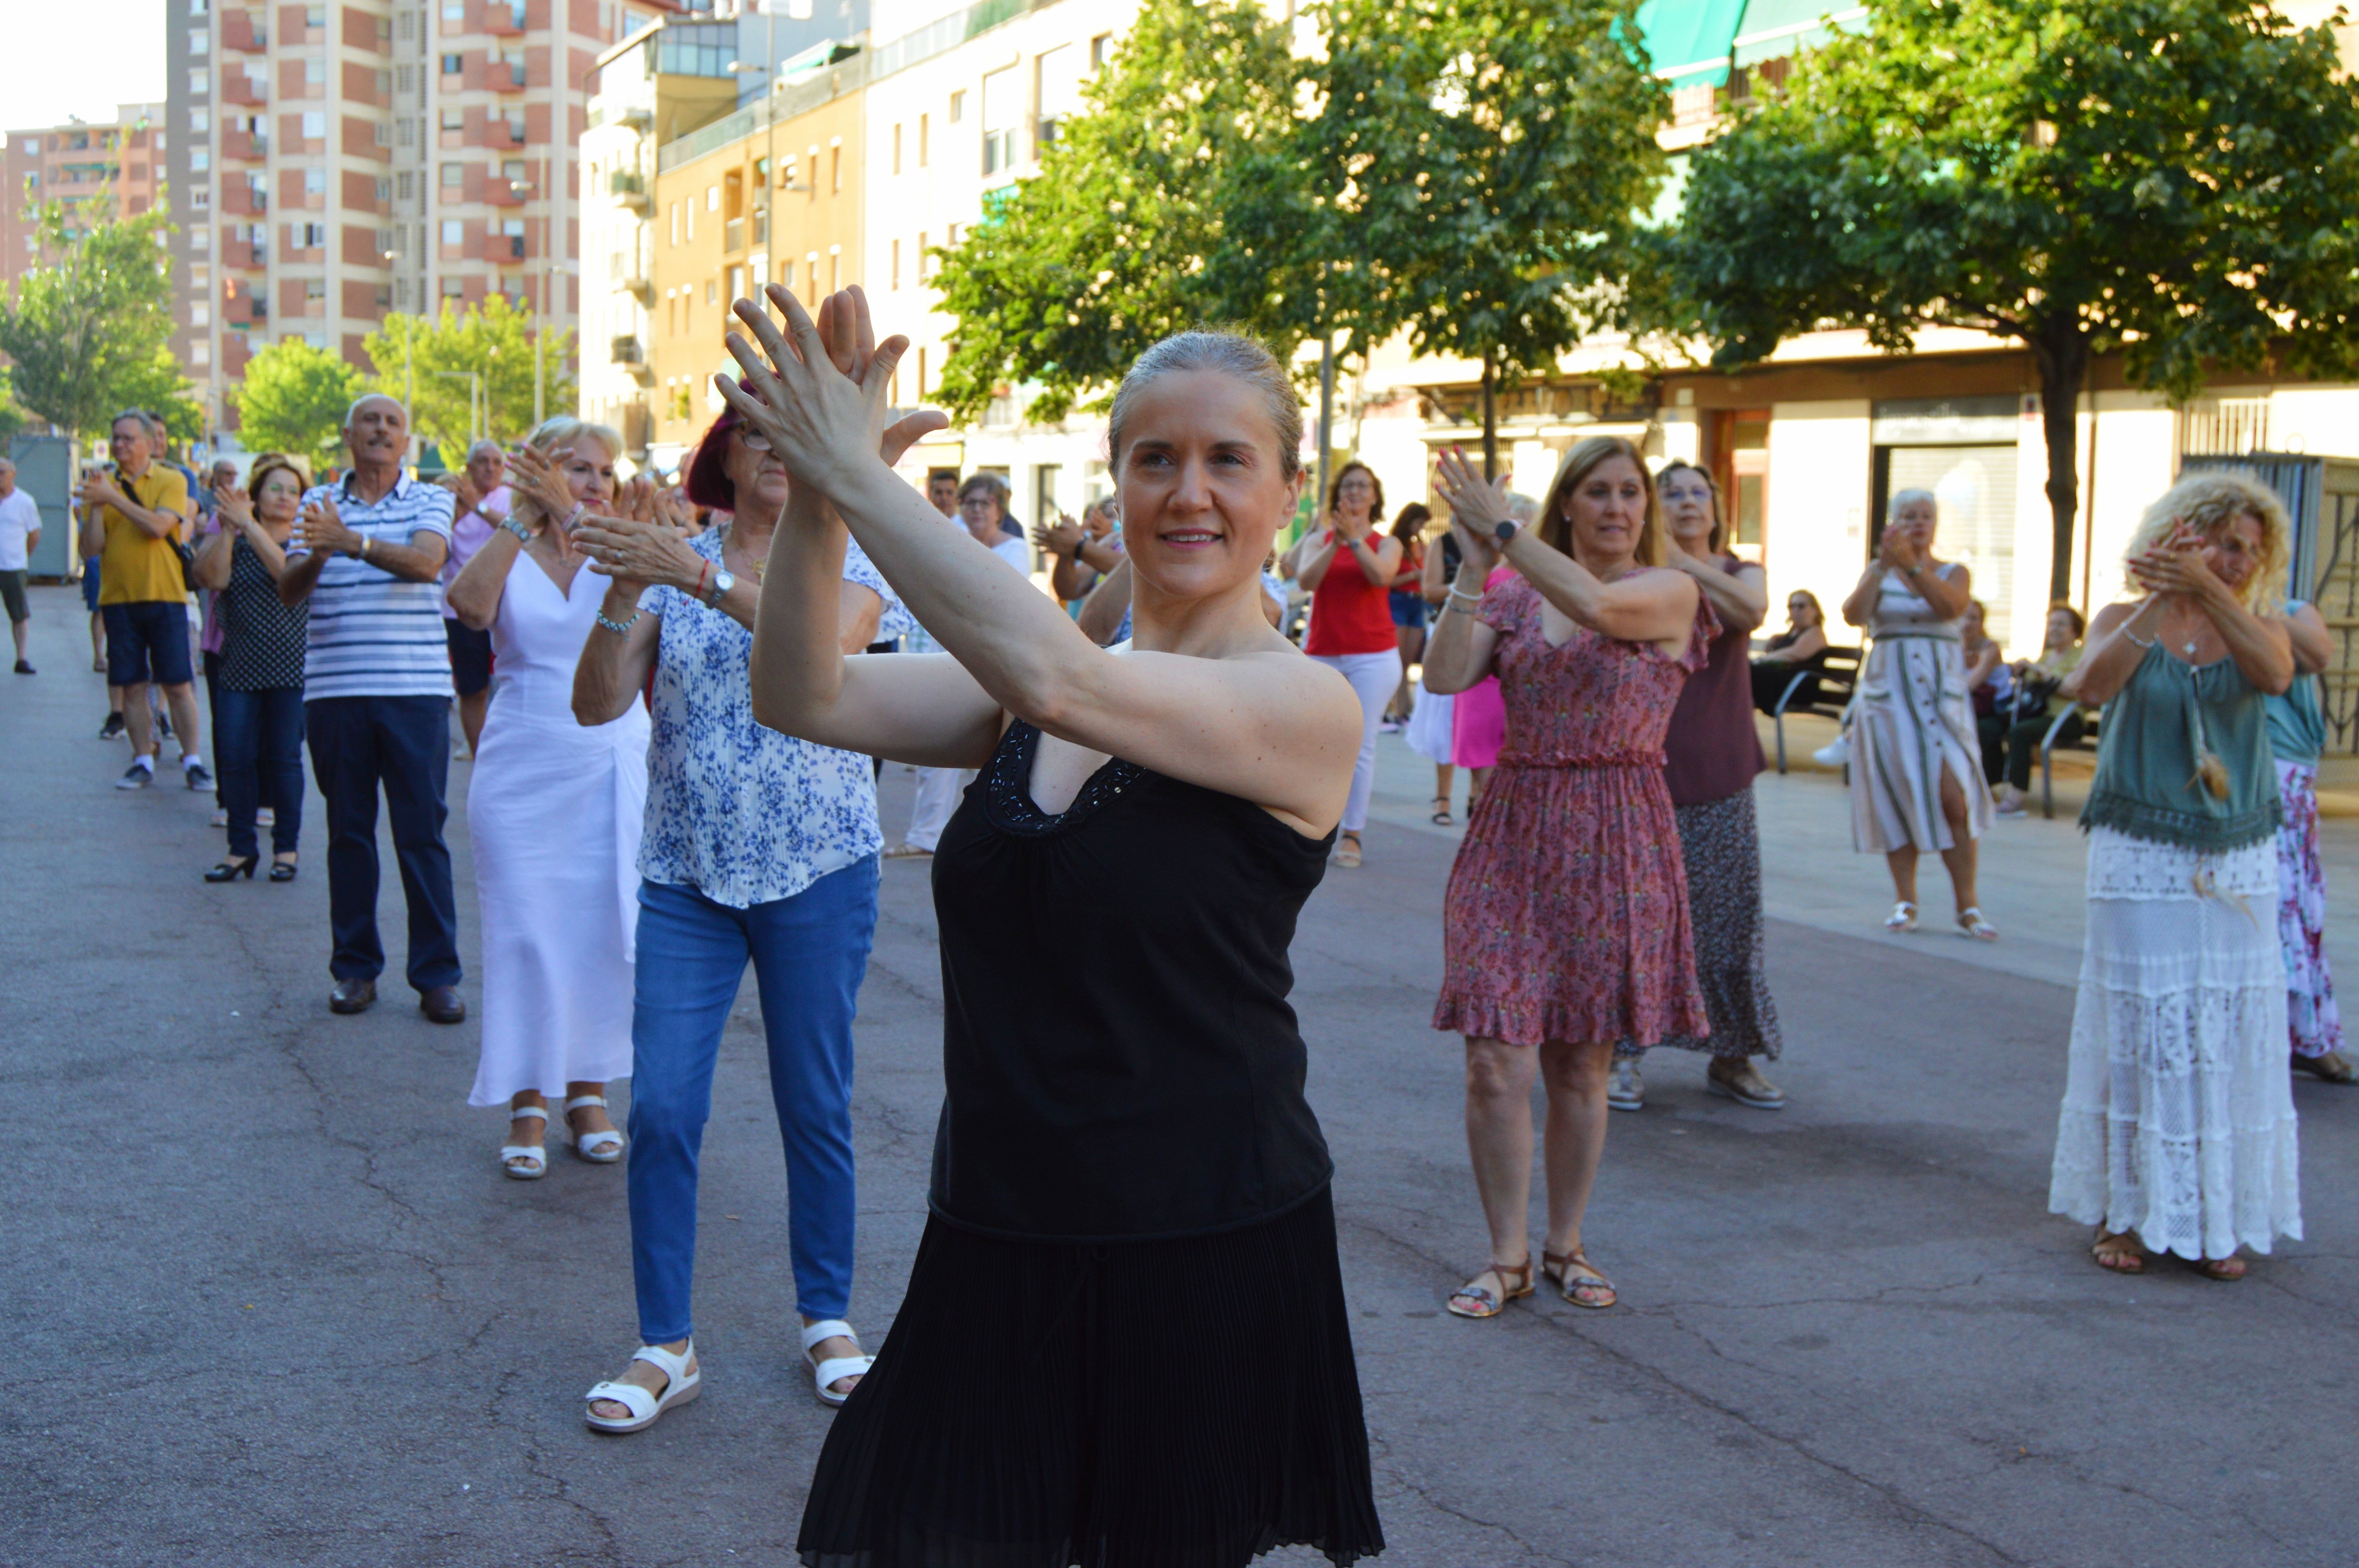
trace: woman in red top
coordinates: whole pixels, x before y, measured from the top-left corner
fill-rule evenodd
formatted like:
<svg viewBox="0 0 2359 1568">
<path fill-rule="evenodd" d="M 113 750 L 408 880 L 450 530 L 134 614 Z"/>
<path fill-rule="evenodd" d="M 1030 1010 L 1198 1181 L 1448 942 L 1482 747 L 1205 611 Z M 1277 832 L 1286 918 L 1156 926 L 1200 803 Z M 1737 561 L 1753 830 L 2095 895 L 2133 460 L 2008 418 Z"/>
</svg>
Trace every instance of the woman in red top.
<svg viewBox="0 0 2359 1568">
<path fill-rule="evenodd" d="M 1397 539 L 1375 534 L 1374 525 L 1383 509 L 1382 487 L 1372 469 L 1357 462 L 1346 464 L 1333 478 L 1327 496 L 1327 526 L 1306 536 L 1288 552 L 1284 571 L 1312 593 L 1304 652 L 1343 674 L 1359 698 L 1364 718 L 1362 743 L 1342 822 L 1334 864 L 1349 869 L 1362 865 L 1362 836 L 1373 782 L 1376 735 L 1386 705 L 1400 681 L 1403 668 L 1390 606 L 1390 588 L 1400 570 L 1403 548 Z"/>
</svg>

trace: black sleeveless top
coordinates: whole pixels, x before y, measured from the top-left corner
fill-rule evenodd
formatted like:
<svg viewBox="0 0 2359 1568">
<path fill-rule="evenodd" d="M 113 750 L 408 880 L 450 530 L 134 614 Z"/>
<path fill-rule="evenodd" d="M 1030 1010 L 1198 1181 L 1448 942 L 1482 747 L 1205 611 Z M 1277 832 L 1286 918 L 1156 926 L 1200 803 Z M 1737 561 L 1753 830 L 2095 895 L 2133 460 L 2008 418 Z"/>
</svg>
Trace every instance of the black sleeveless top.
<svg viewBox="0 0 2359 1568">
<path fill-rule="evenodd" d="M 930 1208 L 943 1221 L 986 1234 L 1070 1242 L 1166 1238 L 1228 1230 L 1275 1217 L 1324 1189 L 1332 1169 L 1322 1135 L 1303 1094 L 1307 1056 L 1291 1006 L 1288 948 L 1299 909 L 1322 877 L 1331 839 L 1310 841 L 1252 803 L 1111 759 L 1092 776 L 1066 812 L 1049 817 L 1032 801 L 1028 784 L 1039 731 L 1014 723 L 940 839 L 932 871 L 944 980 L 946 1094 L 933 1160 Z"/>
</svg>

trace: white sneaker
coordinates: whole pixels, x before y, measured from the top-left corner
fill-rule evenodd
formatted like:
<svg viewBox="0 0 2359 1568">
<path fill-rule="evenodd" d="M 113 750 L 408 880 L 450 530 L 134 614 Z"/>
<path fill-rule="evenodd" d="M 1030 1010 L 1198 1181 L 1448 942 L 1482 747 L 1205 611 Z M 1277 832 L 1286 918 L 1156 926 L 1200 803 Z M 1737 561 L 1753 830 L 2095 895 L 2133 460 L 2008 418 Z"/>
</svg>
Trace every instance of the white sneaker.
<svg viewBox="0 0 2359 1568">
<path fill-rule="evenodd" d="M 1813 759 L 1825 766 L 1839 768 L 1848 763 L 1850 757 L 1850 742 L 1847 735 L 1840 735 L 1828 745 L 1812 752 Z"/>
<path fill-rule="evenodd" d="M 1616 1056 L 1611 1065 L 1607 1099 L 1609 1107 L 1615 1110 L 1636 1111 L 1643 1108 L 1643 1081 L 1636 1058 Z"/>
<path fill-rule="evenodd" d="M 215 807 L 209 816 L 209 826 L 215 828 L 225 828 L 228 821 L 228 812 L 224 807 Z"/>
<path fill-rule="evenodd" d="M 275 812 L 272 808 L 262 807 L 257 809 L 255 820 L 257 827 L 270 827 L 275 825 Z"/>
</svg>

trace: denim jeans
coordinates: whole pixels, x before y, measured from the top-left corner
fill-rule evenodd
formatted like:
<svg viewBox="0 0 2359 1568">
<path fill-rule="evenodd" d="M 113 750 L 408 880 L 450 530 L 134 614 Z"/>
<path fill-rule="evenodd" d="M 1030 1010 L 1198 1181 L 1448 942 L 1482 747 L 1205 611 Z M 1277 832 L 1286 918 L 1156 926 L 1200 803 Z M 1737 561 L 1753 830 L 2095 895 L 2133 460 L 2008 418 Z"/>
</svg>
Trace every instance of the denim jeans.
<svg viewBox="0 0 2359 1568">
<path fill-rule="evenodd" d="M 266 801 L 274 811 L 273 851 L 282 855 L 298 849 L 304 797 L 301 750 L 305 729 L 304 693 L 300 687 L 238 691 L 216 684 L 213 694 L 215 759 L 222 802 L 228 814 L 228 852 L 238 860 L 257 854 L 256 811 Z"/>
<path fill-rule="evenodd" d="M 416 990 L 459 984 L 462 975 L 458 956 L 451 857 L 443 835 L 449 757 L 448 698 L 432 696 L 354 696 L 308 700 L 305 714 L 313 768 L 327 815 L 329 890 L 334 949 L 330 971 L 337 978 L 375 978 L 385 968 L 385 954 L 376 922 L 379 875 L 376 833 L 378 790 L 384 789 L 408 909 L 407 978 Z"/>
<path fill-rule="evenodd" d="M 850 1110 L 853 1067 L 852 1025 L 875 922 L 879 862 L 873 856 L 825 876 L 794 897 L 739 909 L 714 902 L 690 887 L 643 881 L 639 898 L 627 1187 L 641 1342 L 662 1345 L 690 1337 L 699 1159 L 719 1044 L 750 956 L 755 968 L 766 1040 L 771 1094 L 784 1144 L 789 1195 L 788 1243 L 799 1312 L 815 1320 L 841 1317 L 848 1308 L 855 1225 L 855 1189 Z"/>
</svg>

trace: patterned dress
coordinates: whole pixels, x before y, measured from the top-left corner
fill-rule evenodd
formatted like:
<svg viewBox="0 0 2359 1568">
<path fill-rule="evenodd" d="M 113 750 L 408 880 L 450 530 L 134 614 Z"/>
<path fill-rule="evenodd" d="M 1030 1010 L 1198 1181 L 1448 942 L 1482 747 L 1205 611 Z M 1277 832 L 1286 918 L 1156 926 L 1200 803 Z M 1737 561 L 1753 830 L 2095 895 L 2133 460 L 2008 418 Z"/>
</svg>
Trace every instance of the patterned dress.
<svg viewBox="0 0 2359 1568">
<path fill-rule="evenodd" d="M 1871 621 L 1872 648 L 1863 669 L 1852 732 L 1851 793 L 1855 846 L 1862 852 L 1886 854 L 1907 847 L 1933 852 L 1957 847 L 1939 800 L 1943 771 L 1955 775 L 1969 807 L 1969 839 L 1980 838 L 1995 820 L 1995 807 L 1981 763 L 1980 743 L 1967 690 L 1959 619 L 1941 620 L 1897 572 L 1885 575 Z M 1944 580 L 1958 569 L 1953 562 L 1938 569 Z"/>
<path fill-rule="evenodd" d="M 1682 685 L 1704 662 L 1717 619 L 1702 603 L 1685 652 L 1672 659 L 1652 645 L 1611 640 L 1577 626 L 1560 648 L 1545 640 L 1539 593 L 1519 576 L 1487 589 L 1477 615 L 1500 635 L 1494 661 L 1506 711 L 1506 742 L 1471 821 L 1445 894 L 1445 973 L 1433 1028 L 1520 1044 L 1630 1040 L 1642 1044 L 1708 1032 L 1709 1021 L 1695 978 L 1692 937 L 1677 827 L 1663 772 L 1665 735 Z"/>
</svg>

